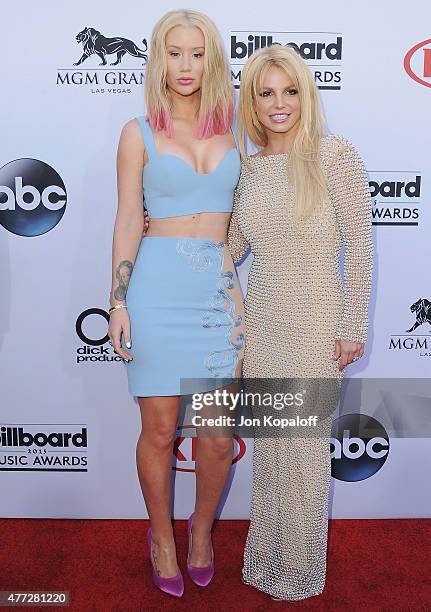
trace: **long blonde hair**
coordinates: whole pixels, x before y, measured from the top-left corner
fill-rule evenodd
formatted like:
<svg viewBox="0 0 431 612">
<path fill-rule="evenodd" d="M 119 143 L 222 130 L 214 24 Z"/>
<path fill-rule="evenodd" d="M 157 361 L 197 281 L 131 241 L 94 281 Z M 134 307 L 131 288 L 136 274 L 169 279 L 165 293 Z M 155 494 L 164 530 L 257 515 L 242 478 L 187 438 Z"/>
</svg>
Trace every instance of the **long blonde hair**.
<svg viewBox="0 0 431 612">
<path fill-rule="evenodd" d="M 157 22 L 151 37 L 150 49 L 145 78 L 145 96 L 149 123 L 154 130 L 164 129 L 169 137 L 173 137 L 172 118 L 172 108 L 166 80 L 167 70 L 166 35 L 175 26 L 182 25 L 187 27 L 194 26 L 198 27 L 204 36 L 205 46 L 204 65 L 197 133 L 197 138 L 206 138 L 216 134 L 225 134 L 230 128 L 233 122 L 234 102 L 234 91 L 231 79 L 230 69 L 221 38 L 215 25 L 210 18 L 199 12 L 192 10 L 175 10 L 167 13 Z"/>
<path fill-rule="evenodd" d="M 266 147 L 268 140 L 264 127 L 259 120 L 254 105 L 266 74 L 271 67 L 275 66 L 285 71 L 298 91 L 300 103 L 300 117 L 298 129 L 287 163 L 287 171 L 295 192 L 296 215 L 300 218 L 307 218 L 322 201 L 327 193 L 326 180 L 319 159 L 320 142 L 323 135 L 324 120 L 317 89 L 312 74 L 298 52 L 291 48 L 276 45 L 258 50 L 249 59 L 242 70 L 241 81 L 238 125 L 240 156 L 245 157 L 245 144 L 246 134 L 257 146 Z"/>
</svg>

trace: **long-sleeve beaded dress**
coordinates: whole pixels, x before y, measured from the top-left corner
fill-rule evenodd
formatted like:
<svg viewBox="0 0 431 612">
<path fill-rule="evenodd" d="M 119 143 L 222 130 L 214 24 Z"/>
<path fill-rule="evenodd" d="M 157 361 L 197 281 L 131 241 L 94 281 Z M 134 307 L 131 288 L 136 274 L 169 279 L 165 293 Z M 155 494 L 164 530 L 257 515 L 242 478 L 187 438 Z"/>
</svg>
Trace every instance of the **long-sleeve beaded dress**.
<svg viewBox="0 0 431 612">
<path fill-rule="evenodd" d="M 335 339 L 365 341 L 367 332 L 367 314 L 372 272 L 371 201 L 364 164 L 354 148 L 342 138 L 331 135 L 321 139 L 320 157 L 328 188 L 328 195 L 309 219 L 298 226 L 294 219 L 294 194 L 287 175 L 288 154 L 248 157 L 243 160 L 229 232 L 228 242 L 234 261 L 239 261 L 249 245 L 254 257 L 250 270 L 245 305 L 246 344 L 243 367 L 244 378 L 324 379 L 340 382 L 342 376 L 332 359 Z M 295 601 L 321 593 L 325 585 L 326 568 L 328 497 L 330 478 L 330 437 L 333 413 L 321 406 L 324 416 L 320 421 L 317 436 L 256 436 L 253 457 L 253 484 L 250 523 L 244 558 L 243 580 L 274 597 Z M 340 275 L 339 256 L 344 243 L 344 275 Z"/>
</svg>

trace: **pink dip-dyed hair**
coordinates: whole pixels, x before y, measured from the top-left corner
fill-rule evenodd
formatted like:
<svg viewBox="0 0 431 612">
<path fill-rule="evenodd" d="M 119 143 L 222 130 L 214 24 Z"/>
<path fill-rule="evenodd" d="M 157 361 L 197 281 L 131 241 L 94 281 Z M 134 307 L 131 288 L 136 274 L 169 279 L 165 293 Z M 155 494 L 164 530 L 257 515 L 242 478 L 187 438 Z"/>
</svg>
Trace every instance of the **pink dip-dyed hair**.
<svg viewBox="0 0 431 612">
<path fill-rule="evenodd" d="M 178 25 L 183 25 L 187 27 L 197 27 L 203 32 L 205 43 L 204 70 L 201 89 L 201 100 L 196 137 L 202 139 L 217 135 L 225 134 L 231 129 L 234 115 L 234 91 L 230 74 L 230 69 L 220 36 L 214 23 L 206 16 L 196 11 L 186 10 L 169 12 L 159 20 L 152 33 L 149 58 L 147 66 L 145 81 L 145 93 L 147 108 L 147 118 L 151 127 L 154 131 L 165 130 L 168 137 L 173 138 L 173 126 L 169 91 L 166 83 L 167 65 L 167 56 L 165 42 L 166 36 L 170 29 Z"/>
</svg>

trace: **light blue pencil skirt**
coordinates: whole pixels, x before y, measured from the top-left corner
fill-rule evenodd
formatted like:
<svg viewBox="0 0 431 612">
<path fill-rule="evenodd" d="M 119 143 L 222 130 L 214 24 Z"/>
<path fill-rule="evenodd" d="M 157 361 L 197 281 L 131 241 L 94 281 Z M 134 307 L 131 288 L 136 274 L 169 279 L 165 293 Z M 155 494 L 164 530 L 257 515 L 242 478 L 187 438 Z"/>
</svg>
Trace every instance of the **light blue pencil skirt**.
<svg viewBox="0 0 431 612">
<path fill-rule="evenodd" d="M 238 360 L 242 357 L 244 340 L 242 298 L 237 275 L 226 244 L 205 238 L 159 237 L 147 236 L 142 239 L 129 283 L 126 298 L 131 325 L 132 354 L 133 360 L 126 364 L 129 392 L 136 397 L 184 395 L 206 391 L 224 386 L 236 377 Z"/>
</svg>

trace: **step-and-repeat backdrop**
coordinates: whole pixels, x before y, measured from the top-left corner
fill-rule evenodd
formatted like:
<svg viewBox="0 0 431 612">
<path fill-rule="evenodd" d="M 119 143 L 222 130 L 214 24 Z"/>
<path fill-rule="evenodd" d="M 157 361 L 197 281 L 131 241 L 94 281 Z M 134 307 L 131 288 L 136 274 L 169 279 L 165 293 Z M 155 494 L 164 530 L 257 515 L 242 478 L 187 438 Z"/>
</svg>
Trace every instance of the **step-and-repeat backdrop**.
<svg viewBox="0 0 431 612">
<path fill-rule="evenodd" d="M 7 517 L 65 517 L 134 518 L 147 516 L 136 474 L 135 447 L 141 426 L 137 401 L 128 395 L 125 367 L 107 343 L 108 295 L 110 290 L 112 230 L 116 211 L 116 149 L 123 124 L 143 112 L 143 83 L 151 30 L 161 15 L 177 6 L 166 0 L 151 4 L 128 0 L 119 6 L 106 2 L 53 3 L 41 0 L 34 3 L 12 3 L 3 8 L 0 174 L 0 256 L 1 276 L 0 325 L 1 359 L 0 466 L 2 485 L 0 515 Z M 345 401 L 342 434 L 332 442 L 333 466 L 331 501 L 332 517 L 430 517 L 431 495 L 426 485 L 431 458 L 429 393 L 422 387 L 431 370 L 431 220 L 430 116 L 431 92 L 431 5 L 425 0 L 346 3 L 340 0 L 288 4 L 275 0 L 268 6 L 239 0 L 234 3 L 200 1 L 188 5 L 208 14 L 218 25 L 231 61 L 233 81 L 238 88 L 244 63 L 257 47 L 272 44 L 295 44 L 307 61 L 319 87 L 330 131 L 352 140 L 366 162 L 372 195 L 376 266 L 370 311 L 371 329 L 365 357 L 350 368 L 349 377 L 358 383 Z M 229 492 L 222 509 L 221 518 L 248 518 L 251 481 L 252 440 L 237 438 Z M 175 517 L 187 517 L 194 503 L 194 443 L 180 432 L 175 451 Z M 366 438 L 355 435 L 359 412 L 376 419 L 377 436 Z M 97 53 L 99 36 L 124 41 Z M 240 278 L 245 291 L 250 257 L 240 266 Z M 394 386 L 395 379 L 416 379 L 404 388 Z M 386 379 L 383 387 L 366 384 L 373 379 Z"/>
</svg>

